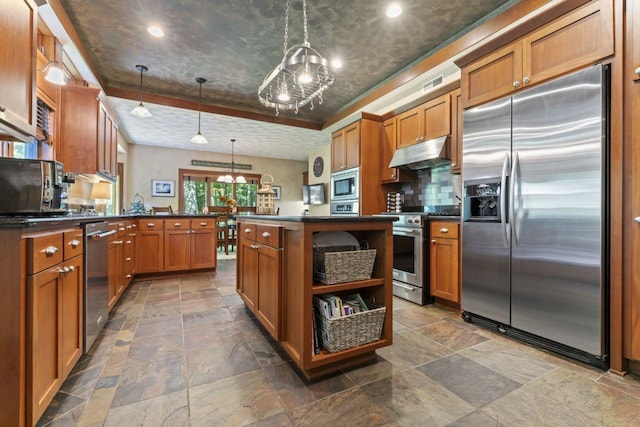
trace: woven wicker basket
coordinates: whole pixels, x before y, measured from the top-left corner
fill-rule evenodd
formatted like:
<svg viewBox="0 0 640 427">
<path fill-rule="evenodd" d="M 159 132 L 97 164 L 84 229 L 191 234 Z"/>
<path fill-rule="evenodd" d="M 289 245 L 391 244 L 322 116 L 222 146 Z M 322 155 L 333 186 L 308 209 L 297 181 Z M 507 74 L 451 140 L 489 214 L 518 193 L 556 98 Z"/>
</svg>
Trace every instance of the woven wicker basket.
<svg viewBox="0 0 640 427">
<path fill-rule="evenodd" d="M 380 339 L 386 310 L 386 307 L 381 307 L 338 318 L 328 319 L 324 314 L 320 313 L 316 310 L 316 321 L 319 327 L 319 336 L 322 346 L 328 351 L 332 353 L 348 349 L 357 346 L 369 343 Z"/>
<path fill-rule="evenodd" d="M 342 251 L 338 252 L 331 251 L 331 247 L 330 248 L 314 249 L 314 279 L 326 284 L 334 284 L 360 280 L 370 279 L 372 272 L 376 254 L 376 249 Z"/>
</svg>

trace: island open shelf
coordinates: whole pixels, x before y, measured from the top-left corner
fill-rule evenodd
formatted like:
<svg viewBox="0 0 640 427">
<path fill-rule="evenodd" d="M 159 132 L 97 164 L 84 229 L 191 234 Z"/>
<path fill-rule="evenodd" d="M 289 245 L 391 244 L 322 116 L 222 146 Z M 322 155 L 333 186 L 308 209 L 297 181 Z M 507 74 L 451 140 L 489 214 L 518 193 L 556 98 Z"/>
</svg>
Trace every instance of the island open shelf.
<svg viewBox="0 0 640 427">
<path fill-rule="evenodd" d="M 332 217 L 303 217 L 249 216 L 238 219 L 237 291 L 247 306 L 290 356 L 302 374 L 309 379 L 315 378 L 375 359 L 375 350 L 392 344 L 392 223 L 395 217 L 388 216 Z M 376 306 L 386 306 L 380 339 L 373 342 L 331 353 L 322 348 L 316 355 L 314 347 L 313 297 L 329 293 L 341 296 L 356 293 L 375 301 Z M 371 279 L 329 285 L 313 280 L 313 234 L 324 231 L 346 231 L 352 234 L 360 241 L 366 241 L 370 249 L 377 249 Z"/>
</svg>

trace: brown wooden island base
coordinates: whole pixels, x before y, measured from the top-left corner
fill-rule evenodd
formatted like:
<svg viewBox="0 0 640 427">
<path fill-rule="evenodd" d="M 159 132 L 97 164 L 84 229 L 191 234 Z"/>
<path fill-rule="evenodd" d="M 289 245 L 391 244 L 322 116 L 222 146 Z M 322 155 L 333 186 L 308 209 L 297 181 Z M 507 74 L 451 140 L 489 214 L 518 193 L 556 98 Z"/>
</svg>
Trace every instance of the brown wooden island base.
<svg viewBox="0 0 640 427">
<path fill-rule="evenodd" d="M 392 221 L 396 218 L 391 216 L 329 217 L 309 217 L 252 216 L 238 219 L 237 291 L 247 306 L 290 356 L 306 379 L 315 379 L 340 370 L 374 360 L 376 349 L 392 344 Z M 314 350 L 314 327 L 313 296 L 328 293 L 344 296 L 356 293 L 375 301 L 378 307 L 386 307 L 380 340 L 331 353 L 322 347 L 318 353 Z M 376 251 L 371 279 L 328 285 L 315 281 L 313 275 L 313 234 L 325 231 L 347 231 Z"/>
</svg>

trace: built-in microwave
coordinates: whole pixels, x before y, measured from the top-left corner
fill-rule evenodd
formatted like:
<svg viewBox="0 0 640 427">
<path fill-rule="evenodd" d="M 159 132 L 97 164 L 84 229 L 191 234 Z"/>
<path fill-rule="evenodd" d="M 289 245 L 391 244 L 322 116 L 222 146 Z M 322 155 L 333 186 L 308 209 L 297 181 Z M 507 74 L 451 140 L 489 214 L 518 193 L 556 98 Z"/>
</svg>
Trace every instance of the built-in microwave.
<svg viewBox="0 0 640 427">
<path fill-rule="evenodd" d="M 331 202 L 350 200 L 351 201 L 357 201 L 359 198 L 359 167 L 355 167 L 347 170 L 331 173 Z"/>
</svg>

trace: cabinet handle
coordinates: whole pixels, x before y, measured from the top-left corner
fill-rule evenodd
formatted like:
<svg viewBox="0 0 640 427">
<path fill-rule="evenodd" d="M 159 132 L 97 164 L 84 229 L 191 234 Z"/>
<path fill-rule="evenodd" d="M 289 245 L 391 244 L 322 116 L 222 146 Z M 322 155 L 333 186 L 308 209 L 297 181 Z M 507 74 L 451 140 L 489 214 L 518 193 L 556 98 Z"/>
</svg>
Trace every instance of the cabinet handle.
<svg viewBox="0 0 640 427">
<path fill-rule="evenodd" d="M 268 238 L 272 235 L 268 232 L 263 232 L 262 235 L 263 238 Z"/>
<path fill-rule="evenodd" d="M 131 237 L 134 237 L 138 234 L 134 233 L 129 233 L 128 235 Z"/>
<path fill-rule="evenodd" d="M 128 274 L 124 277 L 129 278 L 133 277 L 130 275 L 132 274 Z"/>
<path fill-rule="evenodd" d="M 636 223 L 640 223 L 640 216 L 638 216 L 634 218 L 634 220 Z"/>
<path fill-rule="evenodd" d="M 121 231 L 125 231 L 125 228 L 123 227 L 119 227 L 119 229 L 117 230 Z"/>
<path fill-rule="evenodd" d="M 130 226 L 133 228 L 137 228 L 137 226 L 138 225 L 134 224 Z"/>
<path fill-rule="evenodd" d="M 640 74 L 640 67 L 637 67 L 634 71 L 636 74 Z"/>
<path fill-rule="evenodd" d="M 204 226 L 203 227 L 207 225 L 207 222 L 202 222 L 201 221 L 200 226 Z"/>
<path fill-rule="evenodd" d="M 249 246 L 253 249 L 258 249 L 259 247 L 259 245 L 252 244 Z"/>
<path fill-rule="evenodd" d="M 433 244 L 436 244 L 437 243 L 436 240 L 431 240 L 432 245 Z"/>
<path fill-rule="evenodd" d="M 525 76 L 523 79 L 523 83 L 526 84 L 528 84 L 530 82 L 530 78 Z"/>
<path fill-rule="evenodd" d="M 73 272 L 75 271 L 75 267 L 73 265 L 68 267 L 68 272 Z"/>
<path fill-rule="evenodd" d="M 394 174 L 393 172 L 391 175 L 391 178 L 395 178 L 396 176 L 395 172 Z"/>
<path fill-rule="evenodd" d="M 59 249 L 57 247 L 53 246 L 49 246 L 45 248 L 44 252 L 48 257 L 57 253 Z"/>
<path fill-rule="evenodd" d="M 130 257 L 128 257 L 124 259 L 127 261 L 132 261 L 132 258 Z"/>
<path fill-rule="evenodd" d="M 114 241 L 113 244 L 115 245 L 119 245 L 123 244 L 123 241 L 119 240 L 121 241 Z"/>
<path fill-rule="evenodd" d="M 76 270 L 74 266 L 66 266 L 61 268 L 58 271 L 58 273 L 63 274 L 67 274 Z"/>
<path fill-rule="evenodd" d="M 128 244 L 132 244 L 132 241 L 130 240 L 128 240 L 124 243 Z"/>
<path fill-rule="evenodd" d="M 439 231 L 442 233 L 448 233 L 448 229 L 446 228 L 441 228 Z"/>
<path fill-rule="evenodd" d="M 514 81 L 513 84 L 514 87 L 517 88 L 520 86 L 520 82 L 518 81 Z"/>
<path fill-rule="evenodd" d="M 174 227 L 180 227 L 183 225 L 180 223 L 174 223 Z"/>
<path fill-rule="evenodd" d="M 76 248 L 80 245 L 80 242 L 81 241 L 73 239 L 75 240 L 71 240 L 69 243 L 70 246 L 75 249 Z"/>
<path fill-rule="evenodd" d="M 244 233 L 248 234 L 252 232 L 252 229 L 250 228 L 246 228 L 245 230 L 244 228 Z"/>
<path fill-rule="evenodd" d="M 153 223 L 147 223 L 147 227 L 153 228 L 154 226 L 155 228 L 155 224 Z"/>
<path fill-rule="evenodd" d="M 455 167 L 456 165 L 456 163 L 451 163 L 451 167 Z"/>
<path fill-rule="evenodd" d="M 133 226 L 130 225 L 126 226 L 126 229 L 131 229 L 132 227 Z"/>
</svg>

